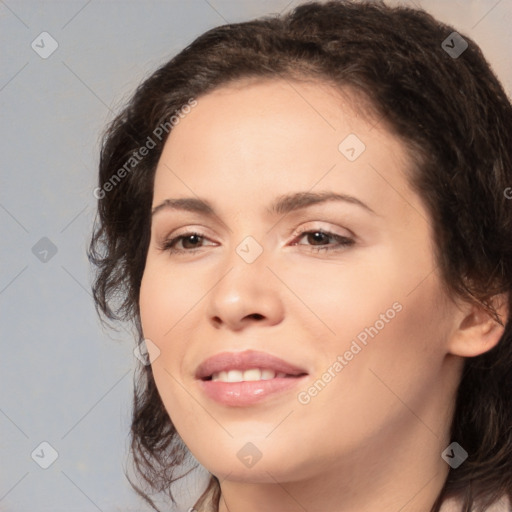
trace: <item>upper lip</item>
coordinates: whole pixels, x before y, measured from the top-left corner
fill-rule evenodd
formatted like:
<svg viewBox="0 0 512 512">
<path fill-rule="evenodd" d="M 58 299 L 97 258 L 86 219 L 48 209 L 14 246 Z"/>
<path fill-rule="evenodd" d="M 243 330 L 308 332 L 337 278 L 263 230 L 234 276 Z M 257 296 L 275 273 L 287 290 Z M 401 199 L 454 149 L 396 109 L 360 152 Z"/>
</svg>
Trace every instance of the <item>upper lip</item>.
<svg viewBox="0 0 512 512">
<path fill-rule="evenodd" d="M 288 375 L 298 376 L 307 374 L 307 371 L 284 360 L 270 354 L 251 350 L 240 352 L 223 352 L 208 358 L 201 363 L 198 367 L 195 375 L 197 379 L 206 379 L 210 377 L 214 374 L 222 371 L 237 370 L 243 371 L 254 368 L 267 369 L 275 371 L 277 373 L 282 372 Z"/>
</svg>

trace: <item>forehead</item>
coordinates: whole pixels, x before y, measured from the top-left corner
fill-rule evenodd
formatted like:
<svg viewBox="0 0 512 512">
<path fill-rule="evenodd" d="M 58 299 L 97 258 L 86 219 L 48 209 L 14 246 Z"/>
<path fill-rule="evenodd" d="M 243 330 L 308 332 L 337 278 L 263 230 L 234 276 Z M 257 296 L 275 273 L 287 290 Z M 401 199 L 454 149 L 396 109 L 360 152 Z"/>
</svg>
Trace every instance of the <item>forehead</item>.
<svg viewBox="0 0 512 512">
<path fill-rule="evenodd" d="M 200 148 L 222 152 L 228 145 L 234 151 L 242 146 L 245 153 L 238 153 L 238 157 L 256 157 L 256 152 L 263 156 L 262 147 L 268 151 L 274 148 L 288 149 L 288 143 L 305 143 L 302 153 L 312 146 L 316 148 L 315 153 L 338 149 L 337 140 L 349 129 L 362 131 L 374 122 L 368 103 L 361 95 L 349 89 L 341 90 L 322 82 L 285 80 L 245 79 L 221 87 L 197 99 L 197 105 L 171 133 L 168 146 L 180 146 L 184 139 Z M 303 147 L 297 146 L 295 150 L 298 154 Z"/>
<path fill-rule="evenodd" d="M 340 189 L 345 193 L 364 195 L 370 203 L 394 200 L 402 194 L 410 194 L 406 174 L 412 164 L 403 142 L 389 132 L 372 114 L 367 102 L 350 90 L 338 90 L 326 83 L 280 80 L 247 80 L 225 86 L 197 98 L 197 104 L 173 129 L 165 145 L 156 173 L 154 203 L 165 199 L 166 194 L 207 196 L 214 191 L 232 199 L 241 193 L 267 195 L 285 193 L 292 189 L 309 190 L 313 187 L 324 189 Z"/>
</svg>

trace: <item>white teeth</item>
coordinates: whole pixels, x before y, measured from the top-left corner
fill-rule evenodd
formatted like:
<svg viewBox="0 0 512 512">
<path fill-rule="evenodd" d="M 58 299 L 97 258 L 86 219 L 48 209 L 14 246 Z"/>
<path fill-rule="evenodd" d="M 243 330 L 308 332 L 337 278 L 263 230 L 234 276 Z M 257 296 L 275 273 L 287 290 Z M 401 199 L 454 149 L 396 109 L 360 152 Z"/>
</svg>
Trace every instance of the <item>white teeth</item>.
<svg viewBox="0 0 512 512">
<path fill-rule="evenodd" d="M 261 379 L 264 380 L 269 380 L 275 378 L 276 375 L 274 371 L 272 370 L 265 369 L 261 371 Z"/>
<path fill-rule="evenodd" d="M 242 371 L 236 370 L 229 370 L 227 373 L 227 377 L 226 381 L 229 382 L 240 382 L 244 380 L 243 377 L 244 376 Z"/>
<path fill-rule="evenodd" d="M 243 381 L 256 381 L 261 380 L 261 377 L 262 373 L 260 369 L 250 369 L 243 372 Z"/>
<path fill-rule="evenodd" d="M 244 371 L 238 370 L 221 371 L 212 375 L 211 380 L 213 381 L 228 382 L 232 383 L 233 382 L 251 381 L 268 380 L 278 377 L 284 377 L 287 375 L 282 372 L 277 373 L 273 370 L 267 369 L 252 368 Z"/>
</svg>

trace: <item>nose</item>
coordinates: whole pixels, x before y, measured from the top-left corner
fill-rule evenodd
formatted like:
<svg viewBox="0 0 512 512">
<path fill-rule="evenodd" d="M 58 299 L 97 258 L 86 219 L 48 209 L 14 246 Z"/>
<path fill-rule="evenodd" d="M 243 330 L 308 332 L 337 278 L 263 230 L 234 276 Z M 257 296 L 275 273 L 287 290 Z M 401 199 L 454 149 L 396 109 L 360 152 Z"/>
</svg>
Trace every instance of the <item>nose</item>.
<svg viewBox="0 0 512 512">
<path fill-rule="evenodd" d="M 279 282 L 266 266 L 266 259 L 263 253 L 254 263 L 247 263 L 236 254 L 230 260 L 228 269 L 210 292 L 207 313 L 211 324 L 217 329 L 223 328 L 235 331 L 239 331 L 253 325 L 270 326 L 279 324 L 283 320 L 284 309 Z"/>
</svg>

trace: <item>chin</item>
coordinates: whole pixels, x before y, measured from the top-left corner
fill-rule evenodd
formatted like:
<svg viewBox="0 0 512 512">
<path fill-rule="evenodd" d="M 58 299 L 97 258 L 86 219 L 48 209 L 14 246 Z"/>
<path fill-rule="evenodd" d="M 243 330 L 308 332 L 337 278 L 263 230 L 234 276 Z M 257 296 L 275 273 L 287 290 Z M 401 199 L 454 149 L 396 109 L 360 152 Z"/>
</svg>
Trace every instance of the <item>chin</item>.
<svg viewBox="0 0 512 512">
<path fill-rule="evenodd" d="M 197 460 L 211 473 L 221 481 L 225 479 L 232 481 L 252 483 L 271 483 L 291 481 L 309 477 L 312 468 L 310 461 L 297 459 L 290 459 L 290 454 L 297 453 L 297 442 L 292 446 L 273 446 L 269 443 L 265 446 L 261 443 L 248 441 L 238 442 L 232 441 L 223 445 L 217 443 L 215 452 L 204 453 L 198 453 Z"/>
</svg>

